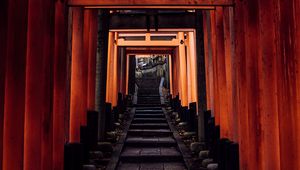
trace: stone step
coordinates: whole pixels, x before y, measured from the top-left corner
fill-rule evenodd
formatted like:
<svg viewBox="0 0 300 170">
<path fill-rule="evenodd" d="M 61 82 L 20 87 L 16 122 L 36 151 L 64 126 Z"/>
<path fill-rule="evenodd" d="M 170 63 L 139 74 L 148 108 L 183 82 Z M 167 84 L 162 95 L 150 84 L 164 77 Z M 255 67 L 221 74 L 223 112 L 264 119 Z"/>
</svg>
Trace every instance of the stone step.
<svg viewBox="0 0 300 170">
<path fill-rule="evenodd" d="M 141 109 L 139 108 L 152 107 L 159 107 L 160 108 L 166 106 L 163 104 L 154 104 L 148 103 L 150 104 L 134 104 L 133 106 L 138 108 Z"/>
<path fill-rule="evenodd" d="M 134 118 L 132 123 L 165 123 L 167 122 L 166 118 Z"/>
<path fill-rule="evenodd" d="M 162 109 L 138 109 L 138 111 L 137 109 L 135 113 L 138 114 L 146 113 L 147 114 L 151 113 L 152 114 L 157 114 L 155 113 L 160 114 L 164 113 L 163 112 Z"/>
<path fill-rule="evenodd" d="M 128 136 L 125 142 L 126 146 L 143 147 L 173 147 L 178 145 L 173 137 L 140 137 L 130 136 L 129 138 Z"/>
<path fill-rule="evenodd" d="M 168 129 L 131 129 L 129 130 L 128 131 L 128 135 L 135 136 L 142 136 L 140 137 L 151 136 L 159 137 L 166 136 L 170 136 L 174 133 Z"/>
<path fill-rule="evenodd" d="M 163 114 L 135 114 L 134 117 L 137 118 L 165 118 L 165 115 Z"/>
<path fill-rule="evenodd" d="M 160 106 L 143 106 L 145 107 L 139 106 L 141 107 L 137 107 L 136 110 L 162 110 L 162 107 Z"/>
<path fill-rule="evenodd" d="M 166 123 L 134 123 L 130 125 L 130 129 L 169 129 L 169 125 Z"/>
<path fill-rule="evenodd" d="M 182 160 L 182 156 L 180 152 L 178 151 L 176 147 L 125 147 L 122 153 L 121 154 L 120 160 L 122 161 L 131 162 L 157 162 L 161 161 L 165 162 L 172 161 L 178 161 Z"/>
<path fill-rule="evenodd" d="M 120 162 L 119 167 L 118 165 L 118 170 L 185 170 L 187 169 L 182 162 L 168 162 L 150 163 L 136 163 Z"/>
</svg>

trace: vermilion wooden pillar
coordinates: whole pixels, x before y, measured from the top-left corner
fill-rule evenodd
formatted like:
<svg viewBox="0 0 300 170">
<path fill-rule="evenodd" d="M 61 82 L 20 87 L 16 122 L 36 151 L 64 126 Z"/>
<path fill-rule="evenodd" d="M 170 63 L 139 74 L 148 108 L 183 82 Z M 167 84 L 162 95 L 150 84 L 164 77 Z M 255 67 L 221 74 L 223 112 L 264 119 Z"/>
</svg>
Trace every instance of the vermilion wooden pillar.
<svg viewBox="0 0 300 170">
<path fill-rule="evenodd" d="M 113 47 L 114 45 L 113 53 L 113 57 L 112 74 L 113 72 L 112 84 L 110 85 L 113 85 L 108 87 L 113 87 L 112 92 L 112 106 L 116 106 L 117 105 L 118 91 L 118 70 L 119 72 L 118 63 L 118 48 L 116 44 L 115 43 L 117 39 L 117 33 L 115 33 L 114 38 L 114 42 Z"/>
<path fill-rule="evenodd" d="M 224 36 L 224 41 L 225 63 L 226 79 L 227 97 L 227 109 L 228 131 L 228 138 L 234 141 L 237 141 L 237 133 L 238 135 L 237 128 L 236 109 L 234 109 L 236 106 L 235 99 L 234 95 L 236 95 L 235 82 L 236 84 L 235 69 L 237 67 L 233 67 L 235 60 L 235 56 L 233 55 L 234 51 L 233 38 L 234 40 L 233 34 L 233 30 L 234 30 L 232 22 L 233 22 L 233 9 L 230 7 L 223 7 L 223 14 Z"/>
<path fill-rule="evenodd" d="M 1 39 L 0 44 L 0 61 L 1 59 L 0 68 L 0 169 L 2 169 L 3 155 L 3 132 L 4 126 L 3 128 L 4 121 L 3 123 L 4 115 L 4 107 L 5 87 L 5 75 L 7 47 L 7 15 L 8 1 L 6 0 L 0 2 L 0 18 L 2 25 L 0 28 L 0 35 Z"/>
<path fill-rule="evenodd" d="M 211 20 L 211 36 L 212 54 L 212 59 L 213 71 L 212 69 L 213 75 L 213 94 L 214 104 L 212 108 L 212 113 L 214 116 L 216 125 L 220 125 L 220 113 L 219 88 L 217 70 L 218 72 L 217 61 L 217 43 L 216 24 L 216 11 L 214 10 L 210 12 Z"/>
<path fill-rule="evenodd" d="M 84 57 L 88 58 L 88 77 L 87 84 L 88 82 L 87 89 L 87 108 L 91 110 L 95 110 L 95 100 L 96 70 L 96 65 L 97 45 L 97 29 L 98 27 L 97 22 L 98 24 L 97 16 L 98 10 L 94 9 L 85 9 L 84 12 Z"/>
<path fill-rule="evenodd" d="M 52 149 L 53 135 L 52 126 L 53 128 L 52 119 L 52 73 L 53 41 L 54 25 L 53 18 L 54 5 L 53 1 L 47 0 L 43 1 L 35 0 L 28 0 L 28 20 L 27 43 L 26 75 L 25 108 L 25 118 L 24 141 L 24 170 L 28 170 L 39 169 L 48 170 L 52 169 Z"/>
<path fill-rule="evenodd" d="M 276 25 L 274 22 L 278 16 L 276 15 L 277 5 L 271 0 L 267 0 L 265 1 L 259 1 L 259 18 L 260 22 L 259 29 L 260 33 L 259 50 L 259 88 L 261 93 L 260 98 L 259 104 L 260 110 L 261 138 L 259 148 L 260 151 L 259 156 L 259 169 L 265 169 L 280 170 L 280 152 L 279 133 L 278 110 L 278 101 L 276 91 L 277 82 L 276 73 L 277 75 L 276 59 L 279 55 L 276 50 L 275 38 L 276 29 Z"/>
<path fill-rule="evenodd" d="M 55 23 L 54 42 L 53 81 L 53 170 L 62 170 L 64 167 L 64 145 L 66 141 L 65 134 L 65 129 L 66 127 L 65 122 L 65 118 L 69 114 L 68 110 L 69 98 L 69 92 L 67 86 L 70 83 L 66 82 L 69 81 L 68 76 L 70 66 L 68 66 L 67 50 L 68 28 L 68 11 L 66 1 L 55 1 Z"/>
<path fill-rule="evenodd" d="M 108 50 L 107 67 L 107 74 L 106 87 L 110 87 L 111 88 L 106 88 L 106 102 L 112 103 L 112 89 L 113 73 L 113 62 L 114 56 L 113 58 L 114 50 L 114 41 L 115 33 L 111 32 L 109 32 L 108 45 Z"/>
<path fill-rule="evenodd" d="M 296 62 L 296 71 L 297 69 L 296 75 L 297 77 L 296 82 L 297 94 L 296 92 L 297 107 L 296 122 L 297 120 L 296 129 L 298 133 L 300 130 L 300 58 L 298 57 L 297 57 Z M 295 28 L 300 28 L 300 2 L 296 0 L 294 0 L 295 16 L 294 20 L 295 26 Z M 295 51 L 294 55 L 297 56 L 300 56 L 300 30 L 298 29 L 294 29 L 295 42 L 295 46 L 294 51 Z M 297 169 L 300 169 L 300 137 L 299 133 L 296 135 L 297 139 L 297 147 L 296 151 L 298 154 L 296 158 L 297 162 Z"/>
<path fill-rule="evenodd" d="M 293 1 L 284 0 L 280 2 L 280 6 L 279 11 L 281 16 L 277 18 L 276 26 L 278 23 L 279 27 L 278 29 L 279 35 L 279 46 L 277 49 L 278 56 L 277 59 L 277 73 L 278 103 L 279 122 L 280 142 L 280 169 L 300 169 L 297 166 L 297 158 L 299 153 L 297 151 L 293 152 L 290 151 L 296 150 L 299 145 L 297 142 L 297 135 L 299 135 L 299 131 L 297 131 L 297 108 L 296 93 L 297 95 L 296 82 L 297 79 L 296 74 L 297 73 L 296 66 L 296 61 L 300 56 L 295 54 L 294 48 L 298 48 L 295 45 L 297 40 L 294 29 L 299 29 L 299 27 L 295 27 L 297 20 L 294 21 L 295 11 L 290 9 L 295 9 Z"/>
<path fill-rule="evenodd" d="M 249 142 L 248 113 L 247 108 L 248 106 L 246 100 L 247 97 L 246 92 L 246 86 L 245 51 L 245 27 L 244 23 L 245 17 L 244 11 L 245 1 L 237 1 L 236 4 L 234 16 L 235 34 L 235 49 L 237 76 L 237 92 L 236 96 L 237 100 L 238 118 L 239 146 L 240 165 L 240 169 L 251 170 L 251 165 L 255 166 L 249 159 L 249 147 L 250 143 Z"/>
<path fill-rule="evenodd" d="M 222 7 L 217 7 L 216 10 L 216 21 L 217 49 L 217 60 L 216 58 L 217 64 L 216 62 L 217 71 L 218 87 L 219 95 L 220 111 L 219 109 L 220 119 L 221 137 L 230 138 L 229 120 L 228 111 L 227 90 L 226 73 L 226 69 L 227 65 L 225 65 L 225 56 L 224 39 L 224 35 L 223 16 L 224 12 Z"/>
<path fill-rule="evenodd" d="M 188 106 L 187 85 L 187 62 L 185 50 L 184 38 L 184 34 L 183 32 L 179 32 L 178 35 L 179 40 L 183 42 L 179 45 L 179 64 L 180 82 L 181 94 L 182 106 Z"/>
<path fill-rule="evenodd" d="M 24 0 L 19 2 L 13 1 L 8 2 L 7 37 L 7 56 L 5 72 L 5 95 L 4 99 L 5 103 L 4 110 L 4 118 L 3 141 L 3 170 L 18 170 L 23 169 L 24 131 L 24 124 L 25 102 L 25 89 L 26 57 L 27 29 L 27 11 L 28 1 Z"/>
<path fill-rule="evenodd" d="M 259 53 L 257 49 L 259 49 L 259 43 L 258 45 L 259 37 L 259 19 L 258 2 L 259 1 L 255 0 L 245 2 L 244 12 L 245 16 L 244 22 L 245 28 L 245 40 L 246 44 L 245 49 L 245 56 L 244 61 L 245 59 L 246 81 L 246 91 L 247 97 L 243 100 L 246 100 L 248 107 L 246 113 L 248 113 L 247 118 L 244 122 L 247 121 L 246 124 L 249 131 L 247 132 L 248 136 L 248 140 L 249 145 L 245 147 L 247 147 L 248 159 L 249 165 L 249 169 L 258 169 L 259 160 L 258 159 L 259 146 L 259 142 L 261 138 L 257 133 L 252 132 L 258 132 L 260 128 L 260 124 L 256 123 L 260 121 L 259 116 L 260 114 L 258 102 L 259 100 L 259 86 L 258 63 L 258 59 Z"/>
<path fill-rule="evenodd" d="M 210 75 L 210 70 L 209 70 L 211 67 L 210 63 L 211 61 L 211 43 L 210 38 L 211 40 L 210 27 L 210 16 L 208 12 L 204 10 L 203 15 L 203 26 L 204 42 L 205 62 L 206 80 L 206 91 L 207 109 L 210 110 L 211 110 L 211 98 L 213 97 L 211 93 L 211 86 L 210 88 L 212 78 Z"/>
<path fill-rule="evenodd" d="M 75 7 L 71 10 L 73 11 L 73 18 L 72 49 L 72 66 L 71 71 L 72 69 L 71 76 L 71 92 L 70 115 L 70 142 L 79 142 L 80 138 L 80 126 L 86 124 L 87 98 L 87 62 L 88 64 L 87 56 L 84 56 L 83 49 L 83 25 L 84 21 L 83 10 L 81 7 Z"/>
</svg>

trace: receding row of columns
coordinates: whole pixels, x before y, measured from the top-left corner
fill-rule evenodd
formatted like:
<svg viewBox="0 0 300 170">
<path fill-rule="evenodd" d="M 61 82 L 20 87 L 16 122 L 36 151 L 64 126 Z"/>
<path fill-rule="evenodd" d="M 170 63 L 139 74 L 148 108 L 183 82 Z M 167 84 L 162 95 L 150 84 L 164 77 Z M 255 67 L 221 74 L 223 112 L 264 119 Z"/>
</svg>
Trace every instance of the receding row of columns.
<svg viewBox="0 0 300 170">
<path fill-rule="evenodd" d="M 221 128 L 221 137 L 230 139 L 239 143 L 240 147 L 240 168 L 246 170 L 258 169 L 262 170 L 275 169 L 300 169 L 299 159 L 300 139 L 299 129 L 300 125 L 299 84 L 299 39 L 299 1 L 285 1 L 279 2 L 272 0 L 260 1 L 256 0 L 246 1 L 237 1 L 235 7 L 218 7 L 214 10 L 204 12 L 205 54 L 206 69 L 207 105 L 215 117 L 216 122 Z"/>
<path fill-rule="evenodd" d="M 0 54 L 1 58 L 0 85 L 0 169 L 7 170 L 14 170 L 25 169 L 32 170 L 63 169 L 64 153 L 64 143 L 69 142 L 80 142 L 80 126 L 86 124 L 86 110 L 95 108 L 95 93 L 96 63 L 98 20 L 98 10 L 78 8 L 68 8 L 65 1 L 49 1 L 27 0 L 18 2 L 12 1 L 1 1 L 1 8 L 1 45 Z M 68 31 L 72 34 L 68 37 Z"/>
</svg>

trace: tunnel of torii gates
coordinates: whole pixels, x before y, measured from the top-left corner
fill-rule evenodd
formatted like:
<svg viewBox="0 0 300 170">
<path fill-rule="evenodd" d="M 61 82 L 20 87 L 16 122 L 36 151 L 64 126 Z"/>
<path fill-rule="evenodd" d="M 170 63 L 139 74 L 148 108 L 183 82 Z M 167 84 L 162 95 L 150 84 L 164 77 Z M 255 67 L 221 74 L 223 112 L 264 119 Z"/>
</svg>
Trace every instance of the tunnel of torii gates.
<svg viewBox="0 0 300 170">
<path fill-rule="evenodd" d="M 109 31 L 108 18 L 108 9 L 155 9 L 196 9 L 196 27 L 191 30 L 178 29 L 172 44 L 162 51 L 170 56 L 171 93 L 174 97 L 178 93 L 184 106 L 193 101 L 198 101 L 199 131 L 200 140 L 204 140 L 201 125 L 204 110 L 211 110 L 221 128 L 221 136 L 239 143 L 240 155 L 240 170 L 300 170 L 300 164 L 300 44 L 300 12 L 300 1 L 296 0 L 192 0 L 109 0 L 62 0 L 58 1 L 48 0 L 23 0 L 15 1 L 1 0 L 0 5 L 1 36 L 0 47 L 0 158 L 0 166 L 4 170 L 38 170 L 63 169 L 64 143 L 79 141 L 79 127 L 86 124 L 85 116 L 86 110 L 97 110 L 101 115 L 105 101 L 116 105 L 117 92 L 128 94 L 128 73 L 130 62 L 130 49 L 126 47 L 124 58 L 118 55 L 118 48 L 127 44 L 118 38 L 119 31 Z M 151 29 L 143 32 L 147 37 L 151 36 Z M 100 126 L 99 139 L 103 133 Z M 131 49 L 133 56 L 137 49 Z M 151 52 L 151 47 L 147 47 Z"/>
</svg>

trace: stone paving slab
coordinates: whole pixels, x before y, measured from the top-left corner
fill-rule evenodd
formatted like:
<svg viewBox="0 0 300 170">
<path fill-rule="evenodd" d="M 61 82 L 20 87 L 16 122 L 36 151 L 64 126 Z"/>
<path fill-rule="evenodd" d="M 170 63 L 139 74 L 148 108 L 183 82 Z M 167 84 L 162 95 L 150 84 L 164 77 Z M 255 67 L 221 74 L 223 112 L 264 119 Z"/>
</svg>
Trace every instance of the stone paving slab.
<svg viewBox="0 0 300 170">
<path fill-rule="evenodd" d="M 121 155 L 122 156 L 154 156 L 152 155 L 161 156 L 179 156 L 181 155 L 179 151 L 174 147 L 145 147 L 147 148 L 139 147 L 126 147 L 123 151 Z"/>
<path fill-rule="evenodd" d="M 117 168 L 120 170 L 186 170 L 186 168 L 183 163 L 177 162 L 169 162 L 167 163 L 120 163 L 119 167 Z"/>
</svg>

